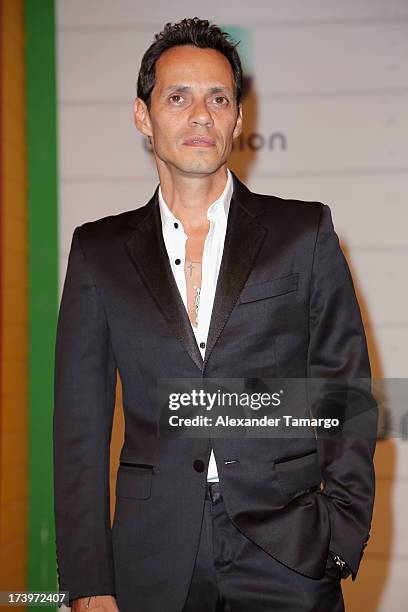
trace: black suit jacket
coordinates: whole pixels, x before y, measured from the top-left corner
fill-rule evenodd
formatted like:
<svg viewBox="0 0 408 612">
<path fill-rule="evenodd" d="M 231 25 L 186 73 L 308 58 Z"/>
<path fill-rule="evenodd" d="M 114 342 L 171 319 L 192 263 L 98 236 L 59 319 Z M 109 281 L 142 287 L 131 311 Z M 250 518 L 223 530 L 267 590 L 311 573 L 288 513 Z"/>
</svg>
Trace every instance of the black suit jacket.
<svg viewBox="0 0 408 612">
<path fill-rule="evenodd" d="M 319 439 L 215 438 L 158 437 L 154 390 L 158 378 L 284 377 L 371 377 L 366 339 L 349 269 L 342 253 L 327 205 L 251 193 L 233 174 L 234 188 L 205 356 L 203 361 L 170 267 L 162 235 L 157 191 L 144 207 L 83 224 L 74 230 L 58 320 L 55 362 L 54 455 L 56 542 L 60 590 L 70 590 L 70 599 L 93 594 L 116 594 L 121 610 L 155 611 L 180 612 L 186 597 L 198 544 L 211 444 L 214 450 L 227 511 L 235 525 L 277 560 L 313 579 L 323 577 L 329 549 L 336 552 L 347 562 L 355 579 L 370 527 L 374 495 L 373 457 L 376 438 Z M 115 517 L 111 532 L 109 505 L 109 456 L 117 368 L 122 381 L 125 436 L 117 477 Z"/>
</svg>

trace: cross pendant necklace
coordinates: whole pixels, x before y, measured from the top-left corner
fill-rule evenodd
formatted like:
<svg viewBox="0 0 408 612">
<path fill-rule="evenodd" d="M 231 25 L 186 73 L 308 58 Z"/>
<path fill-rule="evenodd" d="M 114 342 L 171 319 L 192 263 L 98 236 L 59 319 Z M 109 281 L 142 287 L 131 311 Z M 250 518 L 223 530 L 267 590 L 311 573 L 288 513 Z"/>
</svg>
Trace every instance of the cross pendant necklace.
<svg viewBox="0 0 408 612">
<path fill-rule="evenodd" d="M 190 274 L 190 278 L 192 278 L 192 274 L 194 266 L 192 265 L 195 264 L 201 264 L 201 262 L 200 261 L 196 262 L 191 260 L 185 260 L 191 262 L 186 266 L 189 270 Z"/>
</svg>

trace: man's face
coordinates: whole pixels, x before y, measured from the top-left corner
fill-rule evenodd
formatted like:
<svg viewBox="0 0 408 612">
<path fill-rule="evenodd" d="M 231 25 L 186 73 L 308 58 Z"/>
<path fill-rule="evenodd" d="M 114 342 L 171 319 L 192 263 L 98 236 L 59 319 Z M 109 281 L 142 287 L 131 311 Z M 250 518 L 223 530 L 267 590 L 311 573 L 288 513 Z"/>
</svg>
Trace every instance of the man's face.
<svg viewBox="0 0 408 612">
<path fill-rule="evenodd" d="M 233 139 L 241 133 L 242 125 L 242 116 L 241 107 L 237 107 L 234 92 L 234 81 L 232 69 L 226 57 L 214 49 L 202 49 L 191 46 L 178 46 L 165 51 L 156 63 L 155 72 L 155 85 L 152 91 L 150 109 L 138 98 L 135 103 L 135 122 L 140 131 L 151 138 L 153 150 L 159 164 L 163 163 L 184 174 L 211 174 L 225 164 L 231 151 Z"/>
</svg>

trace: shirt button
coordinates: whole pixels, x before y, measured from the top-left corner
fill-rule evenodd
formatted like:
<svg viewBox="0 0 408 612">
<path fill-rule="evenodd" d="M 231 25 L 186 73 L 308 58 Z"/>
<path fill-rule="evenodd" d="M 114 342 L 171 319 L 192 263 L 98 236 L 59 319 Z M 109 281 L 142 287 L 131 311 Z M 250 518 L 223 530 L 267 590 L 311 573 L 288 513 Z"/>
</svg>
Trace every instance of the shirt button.
<svg viewBox="0 0 408 612">
<path fill-rule="evenodd" d="M 196 459 L 193 464 L 194 470 L 198 472 L 203 472 L 205 468 L 205 465 L 203 461 L 199 459 Z"/>
<path fill-rule="evenodd" d="M 175 264 L 178 265 L 182 262 L 181 261 L 178 257 L 176 260 L 175 258 Z"/>
<path fill-rule="evenodd" d="M 178 228 L 178 223 L 176 222 L 174 222 L 174 228 L 178 229 L 176 228 Z"/>
<path fill-rule="evenodd" d="M 200 348 L 205 348 L 206 344 L 205 346 L 205 342 L 200 342 L 200 345 L 199 343 Z"/>
</svg>

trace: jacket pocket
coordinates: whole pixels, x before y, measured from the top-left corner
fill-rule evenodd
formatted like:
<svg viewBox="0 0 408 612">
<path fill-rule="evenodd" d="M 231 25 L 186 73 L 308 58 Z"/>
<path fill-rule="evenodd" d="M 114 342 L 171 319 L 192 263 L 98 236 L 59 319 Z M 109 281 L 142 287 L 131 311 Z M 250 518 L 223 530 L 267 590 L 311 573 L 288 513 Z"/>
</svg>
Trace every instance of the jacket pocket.
<svg viewBox="0 0 408 612">
<path fill-rule="evenodd" d="M 146 499 L 150 497 L 151 493 L 152 478 L 154 466 L 147 464 L 141 464 L 121 461 L 119 467 L 117 474 L 116 487 L 116 496 L 121 497 L 139 499 Z"/>
<path fill-rule="evenodd" d="M 281 460 L 275 461 L 275 469 L 279 483 L 284 493 L 291 494 L 308 490 L 315 487 L 319 489 L 322 478 L 321 470 L 318 461 L 317 449 L 302 455 Z"/>
<path fill-rule="evenodd" d="M 239 303 L 245 303 L 260 300 L 285 294 L 297 291 L 299 273 L 294 273 L 266 281 L 245 286 L 240 294 Z"/>
</svg>

